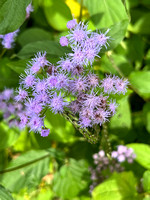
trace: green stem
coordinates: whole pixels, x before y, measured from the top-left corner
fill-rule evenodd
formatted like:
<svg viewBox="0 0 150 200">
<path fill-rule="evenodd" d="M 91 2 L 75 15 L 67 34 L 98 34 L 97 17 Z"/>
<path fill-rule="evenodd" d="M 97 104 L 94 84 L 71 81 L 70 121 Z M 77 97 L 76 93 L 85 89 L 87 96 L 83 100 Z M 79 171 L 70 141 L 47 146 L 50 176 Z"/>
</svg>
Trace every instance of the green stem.
<svg viewBox="0 0 150 200">
<path fill-rule="evenodd" d="M 101 139 L 100 145 L 100 149 L 104 149 L 106 153 L 106 155 L 110 156 L 111 154 L 111 144 L 109 139 L 108 130 L 107 124 L 103 124 L 102 134 Z"/>
<path fill-rule="evenodd" d="M 115 63 L 113 59 L 110 55 L 106 54 L 108 58 L 112 64 L 112 67 L 118 72 L 121 77 L 124 77 L 124 75 Z"/>
<path fill-rule="evenodd" d="M 82 16 L 83 4 L 83 0 L 81 0 L 80 6 L 81 5 L 80 9 L 79 22 L 82 21 Z"/>
<path fill-rule="evenodd" d="M 0 53 L 0 58 L 2 58 L 5 53 L 7 50 L 8 49 L 3 49 L 1 55 Z"/>
<path fill-rule="evenodd" d="M 15 167 L 10 168 L 2 170 L 1 172 L 0 170 L 0 174 L 3 174 L 9 172 L 14 171 L 27 166 L 37 162 L 46 158 L 50 156 L 50 153 L 46 154 L 46 155 L 39 158 L 26 163 L 21 165 L 19 165 Z"/>
</svg>

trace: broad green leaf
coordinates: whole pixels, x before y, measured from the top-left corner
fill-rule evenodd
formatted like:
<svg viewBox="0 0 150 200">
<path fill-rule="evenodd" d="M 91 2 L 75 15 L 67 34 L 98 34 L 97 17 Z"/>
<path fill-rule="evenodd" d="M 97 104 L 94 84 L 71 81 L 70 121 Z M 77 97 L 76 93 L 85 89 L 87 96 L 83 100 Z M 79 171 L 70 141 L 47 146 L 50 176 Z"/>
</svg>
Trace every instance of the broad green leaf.
<svg viewBox="0 0 150 200">
<path fill-rule="evenodd" d="M 29 60 L 27 59 L 25 60 L 12 61 L 8 63 L 7 64 L 8 68 L 9 67 L 14 71 L 19 74 L 24 73 L 24 71 L 27 66 L 27 64 Z"/>
<path fill-rule="evenodd" d="M 133 148 L 134 152 L 136 155 L 136 156 L 135 160 L 141 165 L 147 169 L 150 169 L 150 146 L 146 144 L 134 143 L 132 144 L 130 144 L 127 146 Z"/>
<path fill-rule="evenodd" d="M 6 185 L 8 189 L 13 192 L 18 192 L 23 188 L 28 187 L 28 188 L 37 186 L 40 182 L 42 177 L 46 175 L 48 173 L 49 167 L 49 158 L 51 154 L 50 152 L 43 150 L 35 150 L 37 151 L 32 150 L 20 155 L 20 156 L 15 159 L 12 160 L 9 164 L 5 171 L 9 171 L 7 173 L 1 172 L 3 174 L 0 176 L 1 182 L 5 187 Z"/>
<path fill-rule="evenodd" d="M 2 90 L 6 87 L 13 88 L 11 87 L 15 87 L 19 84 L 18 83 L 19 78 L 17 74 L 10 69 L 9 68 L 7 65 L 10 61 L 7 57 L 5 57 L 1 59 L 0 62 L 0 90 Z"/>
<path fill-rule="evenodd" d="M 115 115 L 111 118 L 110 123 L 110 127 L 111 129 L 116 128 L 114 129 L 119 128 L 125 128 L 130 129 L 132 125 L 131 118 L 131 113 L 128 100 L 128 96 L 126 96 L 124 97 L 117 102 L 119 105 L 117 109 L 117 111 Z"/>
<path fill-rule="evenodd" d="M 0 3 L 0 34 L 4 34 L 15 31 L 16 30 L 22 25 L 25 19 L 26 15 L 26 7 L 30 4 L 31 0 L 21 0 L 21 3 L 20 0 L 1 0 Z"/>
<path fill-rule="evenodd" d="M 60 56 L 64 56 L 64 54 L 69 52 L 69 49 L 65 47 L 61 47 L 57 42 L 47 40 L 45 41 L 39 41 L 30 43 L 24 46 L 17 55 L 18 57 L 22 59 L 26 59 L 29 58 L 35 54 L 40 51 L 40 52 L 42 51 L 46 51 L 48 55 L 55 57 Z"/>
<path fill-rule="evenodd" d="M 59 31 L 67 30 L 67 29 L 66 25 L 68 21 L 72 19 L 72 17 L 71 12 L 69 8 L 65 3 L 63 0 L 56 0 L 58 1 L 52 0 L 44 0 L 43 3 L 43 4 L 45 15 L 49 24 L 55 29 Z"/>
<path fill-rule="evenodd" d="M 76 141 L 77 138 L 75 136 L 75 130 L 73 126 L 70 122 L 66 120 L 61 116 L 57 114 L 57 115 L 52 113 L 48 111 L 46 113 L 45 123 L 44 121 L 45 126 L 49 128 L 51 131 L 51 132 L 50 136 L 49 136 L 52 140 L 61 142 L 65 143 L 72 142 Z"/>
<path fill-rule="evenodd" d="M 149 17 L 150 19 L 150 14 L 149 12 L 147 13 L 143 13 L 143 15 L 141 15 L 141 16 L 136 22 L 134 25 L 130 25 L 129 28 L 130 32 L 131 30 L 132 32 L 138 34 L 136 33 L 141 34 L 148 34 L 149 36 L 150 32 L 150 22 Z"/>
<path fill-rule="evenodd" d="M 0 199 L 3 200 L 13 200 L 13 198 L 9 191 L 1 185 L 0 186 Z"/>
<path fill-rule="evenodd" d="M 150 171 L 145 171 L 145 173 L 143 175 L 142 183 L 143 187 L 146 192 L 150 192 Z"/>
<path fill-rule="evenodd" d="M 88 10 L 90 14 L 92 22 L 93 22 L 96 27 L 97 28 L 99 29 L 109 27 L 116 24 L 122 22 L 120 21 L 126 20 L 128 19 L 127 12 L 126 14 L 125 8 L 122 2 L 119 0 L 111 1 L 113 0 L 85 0 L 84 3 Z"/>
<path fill-rule="evenodd" d="M 110 179 L 102 183 L 95 187 L 92 193 L 93 200 L 110 200 L 108 199 L 115 200 L 135 200 L 137 199 L 136 188 L 136 181 L 134 175 L 133 176 L 132 172 L 123 172 L 118 174 L 117 174 Z"/>
<path fill-rule="evenodd" d="M 104 71 L 105 72 L 113 74 L 119 75 L 116 69 L 117 68 L 125 75 L 123 76 L 128 76 L 131 72 L 132 70 L 133 72 L 133 68 L 132 66 L 129 62 L 123 55 L 112 53 L 112 55 L 109 55 L 109 53 L 106 55 L 102 56 L 101 60 L 101 64 L 99 69 Z"/>
<path fill-rule="evenodd" d="M 141 97 L 145 99 L 150 98 L 150 71 L 134 71 L 136 72 L 132 72 L 129 77 L 130 84 L 131 84 L 136 93 L 140 95 Z"/>
<path fill-rule="evenodd" d="M 0 139 L 1 137 L 0 142 L 0 149 L 3 149 L 11 146 L 15 143 L 19 136 L 19 131 L 15 128 L 9 128 L 9 127 L 6 123 L 2 122 L 0 124 Z"/>
<path fill-rule="evenodd" d="M 52 40 L 52 34 L 49 32 L 43 29 L 39 28 L 29 28 L 31 29 L 26 29 L 25 31 L 20 34 L 19 35 L 17 39 L 21 46 L 25 46 L 26 44 L 38 41 L 51 40 Z"/>
<path fill-rule="evenodd" d="M 69 163 L 68 163 L 60 168 L 59 172 L 56 173 L 54 177 L 53 184 L 53 191 L 60 197 L 64 199 L 73 199 L 73 197 L 75 197 L 83 190 L 88 186 L 89 175 L 88 172 L 88 167 L 85 161 L 83 160 L 75 161 L 77 160 L 71 159 L 70 158 Z"/>
<path fill-rule="evenodd" d="M 143 111 L 144 118 L 144 122 L 146 126 L 147 131 L 150 133 L 150 102 L 146 102 L 148 103 L 144 104 Z"/>
</svg>

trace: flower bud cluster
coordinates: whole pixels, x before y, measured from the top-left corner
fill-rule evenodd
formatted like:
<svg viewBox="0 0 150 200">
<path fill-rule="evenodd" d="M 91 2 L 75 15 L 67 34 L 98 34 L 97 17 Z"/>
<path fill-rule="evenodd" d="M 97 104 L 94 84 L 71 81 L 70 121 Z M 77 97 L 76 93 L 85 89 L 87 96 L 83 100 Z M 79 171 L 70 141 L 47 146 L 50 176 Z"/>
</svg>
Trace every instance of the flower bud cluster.
<svg viewBox="0 0 150 200">
<path fill-rule="evenodd" d="M 112 151 L 111 156 L 111 158 L 108 158 L 103 150 L 101 150 L 97 153 L 93 155 L 94 162 L 95 168 L 90 168 L 92 184 L 90 187 L 90 191 L 91 193 L 94 188 L 94 187 L 102 182 L 106 179 L 110 177 L 113 172 L 122 172 L 124 169 L 124 167 L 120 164 L 124 162 L 132 163 L 134 160 L 136 156 L 132 148 L 127 148 L 126 146 L 120 145 L 119 144 L 116 151 Z"/>
<path fill-rule="evenodd" d="M 23 124 L 29 126 L 32 131 L 39 132 L 40 130 L 42 137 L 43 135 L 42 131 L 47 132 L 44 136 L 48 135 L 49 130 L 44 125 L 45 112 L 48 108 L 53 112 L 62 114 L 68 111 L 78 118 L 78 123 L 81 128 L 91 128 L 96 125 L 100 125 L 109 120 L 110 117 L 114 115 L 117 107 L 115 100 L 110 98 L 107 94 L 114 93 L 123 94 L 126 92 L 127 80 L 120 79 L 119 77 L 109 75 L 101 81 L 98 76 L 91 71 L 91 66 L 96 56 L 99 57 L 98 54 L 102 47 L 107 45 L 108 36 L 105 35 L 109 32 L 103 33 L 94 33 L 87 29 L 87 25 L 82 22 L 78 24 L 74 18 L 66 24 L 70 30 L 68 35 L 60 38 L 60 44 L 63 46 L 70 46 L 72 50 L 72 53 L 68 53 L 65 58 L 62 58 L 58 61 L 56 67 L 46 59 L 46 52 L 38 52 L 36 56 L 27 64 L 27 68 L 24 75 L 21 76 L 20 86 L 16 98 L 17 102 L 24 102 L 26 109 L 25 117 L 26 119 L 26 124 Z"/>
<path fill-rule="evenodd" d="M 5 89 L 4 91 L 0 93 L 0 111 L 2 112 L 4 120 L 7 122 L 10 127 L 19 126 L 19 120 L 18 116 L 19 116 L 24 112 L 24 108 L 23 104 L 15 101 L 14 98 L 15 97 L 14 90 L 12 89 Z"/>
</svg>

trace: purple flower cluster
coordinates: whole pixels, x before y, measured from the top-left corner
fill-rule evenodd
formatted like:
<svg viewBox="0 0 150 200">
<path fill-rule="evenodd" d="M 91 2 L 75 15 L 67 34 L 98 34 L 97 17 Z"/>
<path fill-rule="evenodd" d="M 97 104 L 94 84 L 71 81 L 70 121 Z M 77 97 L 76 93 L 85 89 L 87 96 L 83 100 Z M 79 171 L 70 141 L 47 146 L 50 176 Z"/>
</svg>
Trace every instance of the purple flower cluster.
<svg viewBox="0 0 150 200">
<path fill-rule="evenodd" d="M 133 162 L 136 156 L 132 148 L 127 148 L 126 146 L 120 145 L 119 145 L 117 149 L 117 151 L 112 151 L 111 158 L 108 158 L 103 150 L 101 150 L 97 153 L 93 155 L 94 162 L 95 168 L 90 168 L 92 184 L 90 187 L 90 191 L 91 193 L 95 186 L 102 182 L 106 179 L 114 172 L 121 172 L 125 169 L 124 168 L 121 164 L 122 163 L 126 161 L 126 162 L 131 163 Z"/>
<path fill-rule="evenodd" d="M 16 31 L 3 35 L 0 35 L 0 39 L 2 39 L 2 43 L 3 47 L 7 49 L 11 49 L 13 46 L 13 45 L 15 38 L 17 35 L 19 31 L 20 30 L 16 30 Z"/>
<path fill-rule="evenodd" d="M 15 98 L 14 91 L 13 89 L 5 89 L 4 91 L 0 93 L 0 110 L 3 114 L 3 116 L 4 120 L 8 123 L 10 127 L 19 126 L 17 127 L 21 126 L 19 124 L 19 120 L 18 116 L 22 115 L 22 114 L 24 111 L 24 105 L 23 107 L 22 103 L 17 102 L 13 99 Z"/>
<path fill-rule="evenodd" d="M 46 53 L 38 52 L 36 56 L 27 64 L 27 68 L 24 75 L 21 76 L 20 85 L 16 99 L 19 102 L 23 102 L 25 106 L 26 111 L 24 116 L 21 116 L 21 120 L 24 122 L 24 126 L 26 125 L 30 127 L 30 129 L 36 132 L 41 132 L 42 137 L 48 135 L 48 130 L 44 125 L 45 112 L 48 108 L 53 112 L 63 114 L 69 111 L 73 115 L 78 118 L 78 124 L 82 129 L 87 128 L 91 128 L 95 125 L 100 125 L 109 120 L 110 117 L 114 115 L 117 107 L 115 100 L 111 99 L 107 94 L 114 93 L 123 94 L 126 92 L 126 88 L 128 81 L 115 76 L 107 76 L 104 80 L 99 80 L 98 76 L 91 72 L 91 67 L 88 71 L 88 66 L 92 65 L 95 57 L 99 57 L 98 54 L 102 47 L 103 46 L 107 47 L 107 41 L 110 37 L 105 35 L 109 32 L 103 33 L 92 33 L 83 22 L 77 23 L 75 19 L 73 19 L 66 24 L 69 29 L 69 34 L 60 38 L 60 44 L 63 46 L 70 46 L 72 49 L 72 53 L 68 53 L 65 58 L 62 58 L 58 61 L 56 66 L 52 65 L 46 58 Z"/>
</svg>

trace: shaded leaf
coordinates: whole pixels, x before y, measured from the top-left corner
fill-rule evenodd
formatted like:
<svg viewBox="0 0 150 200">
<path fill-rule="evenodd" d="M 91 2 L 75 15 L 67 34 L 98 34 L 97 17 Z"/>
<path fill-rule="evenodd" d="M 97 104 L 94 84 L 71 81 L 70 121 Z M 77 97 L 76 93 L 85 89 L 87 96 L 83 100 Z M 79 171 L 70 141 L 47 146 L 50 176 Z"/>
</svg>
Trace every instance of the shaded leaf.
<svg viewBox="0 0 150 200">
<path fill-rule="evenodd" d="M 134 176 L 132 172 L 122 172 L 124 173 L 115 174 L 112 178 L 105 182 L 100 184 L 94 188 L 93 193 L 92 191 L 93 200 L 100 200 L 98 199 L 105 200 L 109 200 L 107 199 L 116 200 L 131 200 L 131 199 L 135 200 L 137 199 L 136 194 L 136 181 Z"/>
<path fill-rule="evenodd" d="M 57 42 L 51 41 L 45 40 L 47 41 L 39 41 L 30 43 L 24 46 L 17 55 L 18 57 L 22 59 L 26 59 L 29 58 L 35 54 L 39 51 L 42 52 L 40 51 L 45 51 L 51 56 L 55 56 L 53 57 L 60 56 L 64 56 L 64 54 L 69 52 L 69 49 L 65 47 L 61 47 Z"/>
<path fill-rule="evenodd" d="M 136 156 L 135 160 L 141 165 L 147 169 L 150 169 L 150 146 L 146 144 L 134 143 L 132 144 L 126 145 L 129 147 L 133 148 L 134 152 L 136 155 Z"/>
<path fill-rule="evenodd" d="M 143 187 L 146 192 L 150 192 L 150 171 L 145 171 L 143 175 L 142 183 Z"/>
<path fill-rule="evenodd" d="M 60 168 L 59 172 L 56 173 L 54 177 L 53 184 L 53 189 L 56 194 L 60 197 L 66 199 L 73 199 L 73 197 L 76 197 L 79 193 L 80 192 L 86 188 L 88 184 L 89 176 L 88 171 L 88 167 L 85 161 L 83 160 L 77 161 L 73 159 L 70 159 L 68 164 L 65 165 Z"/>
<path fill-rule="evenodd" d="M 1 0 L 0 3 L 0 34 L 4 34 L 15 31 L 16 30 L 22 25 L 25 19 L 26 15 L 26 7 L 30 4 L 31 0 L 22 0 L 20 4 L 20 0 Z"/>
<path fill-rule="evenodd" d="M 51 33 L 43 29 L 39 28 L 29 28 L 31 29 L 27 29 L 19 35 L 17 39 L 21 46 L 25 46 L 26 44 L 38 41 L 51 40 L 53 39 L 51 38 L 53 38 Z"/>
<path fill-rule="evenodd" d="M 71 12 L 69 8 L 65 3 L 63 0 L 56 0 L 58 1 L 52 0 L 44 0 L 43 3 L 44 10 L 48 23 L 55 29 L 59 31 L 67 30 L 67 29 L 66 25 L 68 21 L 72 19 L 72 17 Z"/>
<path fill-rule="evenodd" d="M 5 200 L 13 200 L 13 198 L 9 191 L 6 189 L 1 185 L 0 186 L 0 199 Z"/>
<path fill-rule="evenodd" d="M 132 86 L 135 90 L 141 97 L 146 98 L 144 99 L 150 98 L 150 72 L 144 71 L 134 71 L 136 72 L 132 72 L 129 77 L 129 80 Z"/>
</svg>

